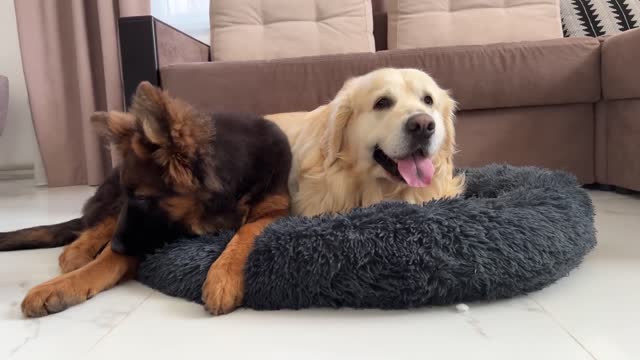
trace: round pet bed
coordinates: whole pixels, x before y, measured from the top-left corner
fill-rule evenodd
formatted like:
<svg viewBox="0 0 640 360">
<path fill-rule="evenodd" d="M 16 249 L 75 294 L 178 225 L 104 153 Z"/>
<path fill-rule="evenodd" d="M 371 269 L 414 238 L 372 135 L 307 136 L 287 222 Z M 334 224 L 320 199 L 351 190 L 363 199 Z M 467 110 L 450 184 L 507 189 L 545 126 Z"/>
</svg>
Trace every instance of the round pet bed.
<svg viewBox="0 0 640 360">
<path fill-rule="evenodd" d="M 310 307 L 341 307 L 397 309 L 512 297 L 540 289 L 567 275 L 596 244 L 593 207 L 589 196 L 570 174 L 539 169 L 492 165 L 483 168 L 462 170 L 466 173 L 467 185 L 465 194 L 459 198 L 427 202 L 421 206 L 397 202 L 381 203 L 368 208 L 356 209 L 344 215 L 308 218 L 294 217 L 283 219 L 269 226 L 259 238 L 247 264 L 244 306 L 256 309 L 296 309 Z M 167 245 L 142 261 L 138 276 L 140 281 L 164 293 L 200 302 L 201 288 L 209 268 L 233 234 L 228 232 L 183 240 Z"/>
</svg>

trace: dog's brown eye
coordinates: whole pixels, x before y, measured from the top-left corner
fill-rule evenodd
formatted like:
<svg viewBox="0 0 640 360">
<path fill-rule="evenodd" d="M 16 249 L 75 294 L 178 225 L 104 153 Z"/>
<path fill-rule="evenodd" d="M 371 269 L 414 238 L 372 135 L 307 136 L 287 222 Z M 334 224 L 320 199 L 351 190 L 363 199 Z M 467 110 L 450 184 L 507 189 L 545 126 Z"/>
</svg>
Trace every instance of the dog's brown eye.
<svg viewBox="0 0 640 360">
<path fill-rule="evenodd" d="M 379 98 L 374 105 L 374 110 L 382 110 L 387 109 L 393 106 L 394 104 L 393 100 L 390 98 L 385 96 L 380 98 Z"/>
<path fill-rule="evenodd" d="M 423 102 L 427 105 L 431 105 L 433 104 L 433 100 L 431 96 L 428 95 L 423 98 Z"/>
</svg>

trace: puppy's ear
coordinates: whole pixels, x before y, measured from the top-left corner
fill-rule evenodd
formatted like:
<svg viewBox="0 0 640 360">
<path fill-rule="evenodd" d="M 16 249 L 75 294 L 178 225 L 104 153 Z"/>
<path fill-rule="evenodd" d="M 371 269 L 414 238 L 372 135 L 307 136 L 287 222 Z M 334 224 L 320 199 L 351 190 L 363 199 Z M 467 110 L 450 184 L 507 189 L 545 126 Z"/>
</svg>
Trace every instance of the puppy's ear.
<svg viewBox="0 0 640 360">
<path fill-rule="evenodd" d="M 166 182 L 182 189 L 190 189 L 197 186 L 192 167 L 197 157 L 198 150 L 201 146 L 205 146 L 210 142 L 215 130 L 209 117 L 203 116 L 191 106 L 181 100 L 170 97 L 167 93 L 144 81 L 138 87 L 133 99 L 131 111 L 139 121 L 142 130 L 140 135 L 144 138 L 155 162 L 163 168 L 165 172 L 164 177 Z"/>
<path fill-rule="evenodd" d="M 325 157 L 324 163 L 325 167 L 331 166 L 338 158 L 343 145 L 344 137 L 344 131 L 353 114 L 352 97 L 355 79 L 349 79 L 328 106 L 328 118 L 325 131 L 322 141 L 322 150 Z"/>
<path fill-rule="evenodd" d="M 147 140 L 156 145 L 161 146 L 168 144 L 170 140 L 170 129 L 167 108 L 171 100 L 168 95 L 148 82 L 144 81 L 139 84 L 133 97 L 131 108 L 131 113 L 138 117 L 142 126 L 143 134 Z"/>
<path fill-rule="evenodd" d="M 130 114 L 114 111 L 108 112 L 96 112 L 91 116 L 90 121 L 96 129 L 98 133 L 109 141 L 115 144 L 119 144 L 129 139 L 133 134 L 135 130 L 135 117 Z"/>
</svg>

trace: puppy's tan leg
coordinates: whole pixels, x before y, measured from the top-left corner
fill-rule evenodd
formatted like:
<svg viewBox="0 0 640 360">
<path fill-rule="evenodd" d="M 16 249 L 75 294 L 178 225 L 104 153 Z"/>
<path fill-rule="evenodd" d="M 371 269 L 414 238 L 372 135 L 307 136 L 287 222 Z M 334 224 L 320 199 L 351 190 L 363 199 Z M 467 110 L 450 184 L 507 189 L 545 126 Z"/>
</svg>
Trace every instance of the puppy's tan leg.
<svg viewBox="0 0 640 360">
<path fill-rule="evenodd" d="M 96 225 L 83 231 L 75 241 L 65 248 L 59 257 L 59 265 L 63 273 L 67 273 L 80 268 L 95 259 L 99 253 L 112 238 L 117 223 L 117 219 L 114 215 L 105 219 Z"/>
<path fill-rule="evenodd" d="M 112 287 L 123 280 L 133 277 L 137 268 L 138 261 L 134 258 L 112 252 L 109 243 L 99 256 L 88 264 L 76 270 L 55 278 L 31 289 L 22 302 L 22 312 L 29 317 L 38 317 L 62 311 L 69 307 L 83 302 L 100 292 Z"/>
<path fill-rule="evenodd" d="M 210 268 L 205 282 L 203 286 L 203 300 L 206 310 L 215 315 L 229 313 L 242 304 L 244 292 L 244 268 L 249 255 L 254 247 L 254 240 L 267 226 L 278 219 L 287 215 L 289 208 L 289 197 L 285 195 L 272 195 L 251 209 L 248 218 L 248 222 L 239 229 L 220 256 Z"/>
</svg>

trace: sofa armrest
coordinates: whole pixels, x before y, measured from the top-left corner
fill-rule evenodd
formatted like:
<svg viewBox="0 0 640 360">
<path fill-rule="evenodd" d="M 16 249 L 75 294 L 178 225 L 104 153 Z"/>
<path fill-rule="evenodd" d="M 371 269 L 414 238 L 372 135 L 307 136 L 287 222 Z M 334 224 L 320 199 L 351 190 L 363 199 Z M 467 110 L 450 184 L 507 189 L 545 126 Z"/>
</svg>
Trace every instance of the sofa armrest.
<svg viewBox="0 0 640 360">
<path fill-rule="evenodd" d="M 640 68 L 638 65 L 638 59 L 640 59 L 640 29 L 633 29 L 611 37 L 607 38 L 602 45 L 602 77 L 603 97 L 607 100 L 615 100 L 635 98 L 640 98 Z"/>
<path fill-rule="evenodd" d="M 210 50 L 208 45 L 151 16 L 120 17 L 118 25 L 122 76 L 123 82 L 126 108 L 130 105 L 131 97 L 140 81 L 148 81 L 154 85 L 161 86 L 159 71 L 161 67 L 175 64 L 197 62 L 206 62 L 210 60 Z"/>
</svg>

